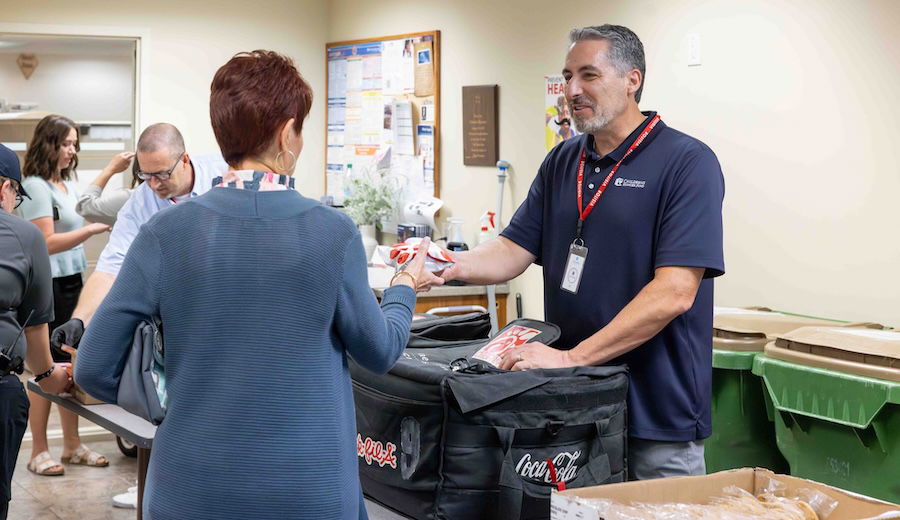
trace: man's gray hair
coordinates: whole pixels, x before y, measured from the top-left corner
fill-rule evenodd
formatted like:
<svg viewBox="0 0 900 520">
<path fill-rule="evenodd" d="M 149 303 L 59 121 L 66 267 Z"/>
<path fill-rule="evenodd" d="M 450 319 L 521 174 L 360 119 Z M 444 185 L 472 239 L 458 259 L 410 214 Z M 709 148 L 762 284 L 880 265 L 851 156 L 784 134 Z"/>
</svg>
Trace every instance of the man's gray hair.
<svg viewBox="0 0 900 520">
<path fill-rule="evenodd" d="M 587 40 L 604 40 L 609 42 L 609 48 L 608 57 L 611 62 L 622 75 L 626 74 L 636 68 L 641 74 L 641 85 L 635 93 L 635 101 L 640 102 L 642 92 L 644 84 L 646 64 L 643 44 L 634 32 L 623 26 L 605 24 L 598 26 L 591 26 L 571 30 L 569 37 L 572 44 Z"/>
<path fill-rule="evenodd" d="M 142 153 L 151 153 L 161 150 L 168 151 L 174 159 L 182 155 L 185 151 L 185 144 L 181 133 L 175 126 L 168 123 L 157 123 L 147 127 L 140 136 L 137 145 L 137 152 Z"/>
</svg>

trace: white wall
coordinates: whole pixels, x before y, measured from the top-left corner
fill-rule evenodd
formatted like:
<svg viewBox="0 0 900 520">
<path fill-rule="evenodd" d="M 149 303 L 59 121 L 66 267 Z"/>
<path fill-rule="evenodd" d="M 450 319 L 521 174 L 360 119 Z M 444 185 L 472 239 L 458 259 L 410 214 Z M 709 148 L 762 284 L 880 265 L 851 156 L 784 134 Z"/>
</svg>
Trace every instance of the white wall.
<svg viewBox="0 0 900 520">
<path fill-rule="evenodd" d="M 16 63 L 18 53 L 0 53 L 0 97 L 10 102 L 31 101 L 39 103 L 37 110 L 64 114 L 77 121 L 130 121 L 133 114 L 132 102 L 134 65 L 131 56 L 86 56 L 38 54 L 39 65 L 27 81 Z"/>
<path fill-rule="evenodd" d="M 317 197 L 323 192 L 324 142 L 321 123 L 324 112 L 324 43 L 326 39 L 326 3 L 315 0 L 280 0 L 254 4 L 236 0 L 186 2 L 171 0 L 160 0 L 150 3 L 111 3 L 101 0 L 83 0 L 74 8 L 61 10 L 54 2 L 9 2 L 3 9 L 2 23 L 23 24 L 65 24 L 73 26 L 94 26 L 136 28 L 147 31 L 149 41 L 144 58 L 148 64 L 141 126 L 162 120 L 173 123 L 184 133 L 189 152 L 197 154 L 218 151 L 209 123 L 208 107 L 210 83 L 215 70 L 237 52 L 262 48 L 276 50 L 292 57 L 317 94 L 311 115 L 304 129 L 305 149 L 298 163 L 297 177 L 307 194 Z"/>
<path fill-rule="evenodd" d="M 442 31 L 442 194 L 452 214 L 470 222 L 494 201 L 494 169 L 462 166 L 460 97 L 462 85 L 500 84 L 500 155 L 514 164 L 512 204 L 520 204 L 543 157 L 542 75 L 561 70 L 569 28 L 612 22 L 632 27 L 645 43 L 648 73 L 641 108 L 659 110 L 667 123 L 708 143 L 721 158 L 726 176 L 725 229 L 726 275 L 717 282 L 718 305 L 765 305 L 784 310 L 852 320 L 875 320 L 900 327 L 900 243 L 897 239 L 900 148 L 894 142 L 900 133 L 900 70 L 895 57 L 900 54 L 900 2 L 889 0 L 854 2 L 803 0 L 794 2 L 734 0 L 622 1 L 572 0 L 563 4 L 533 0 L 428 2 L 380 1 L 376 9 L 361 0 L 335 0 L 329 13 L 329 41 L 438 29 Z M 524 293 L 526 316 L 542 315 L 540 277 L 531 272 L 513 288 Z M 687 34 L 701 35 L 702 66 L 687 67 Z"/>
<path fill-rule="evenodd" d="M 299 179 L 314 197 L 323 192 L 324 42 L 438 29 L 442 31 L 442 194 L 449 214 L 467 219 L 469 239 L 474 239 L 476 216 L 495 203 L 495 169 L 462 166 L 460 97 L 462 85 L 500 84 L 500 152 L 513 166 L 506 214 L 523 199 L 543 156 L 543 75 L 561 70 L 569 28 L 607 22 L 630 26 L 644 39 L 649 69 L 642 108 L 659 110 L 666 122 L 707 142 L 718 153 L 726 172 L 726 275 L 718 281 L 717 302 L 724 305 L 766 305 L 785 310 L 839 318 L 873 320 L 900 326 L 900 243 L 897 239 L 900 148 L 893 143 L 900 134 L 900 70 L 894 57 L 900 54 L 900 1 L 876 0 L 849 3 L 836 0 L 799 0 L 789 3 L 773 0 L 571 0 L 563 4 L 533 0 L 402 1 L 398 0 L 269 1 L 252 7 L 242 1 L 186 2 L 163 0 L 145 8 L 88 0 L 65 12 L 65 24 L 145 27 L 151 36 L 145 122 L 168 120 L 182 128 L 194 153 L 216 149 L 207 115 L 208 85 L 214 71 L 236 51 L 270 47 L 292 55 L 318 95 L 304 135 L 306 146 L 298 171 Z M 58 9 L 35 2 L 6 5 L 2 22 L 61 24 Z M 523 293 L 526 316 L 542 316 L 540 272 L 533 268 L 512 289 Z M 686 67 L 686 34 L 697 33 L 702 37 L 702 66 Z"/>
</svg>

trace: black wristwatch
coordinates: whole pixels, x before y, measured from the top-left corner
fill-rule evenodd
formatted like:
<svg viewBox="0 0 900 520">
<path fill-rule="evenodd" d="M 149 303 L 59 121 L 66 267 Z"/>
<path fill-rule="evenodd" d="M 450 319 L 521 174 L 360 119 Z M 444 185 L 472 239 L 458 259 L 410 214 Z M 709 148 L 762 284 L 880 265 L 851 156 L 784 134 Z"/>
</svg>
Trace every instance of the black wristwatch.
<svg viewBox="0 0 900 520">
<path fill-rule="evenodd" d="M 42 373 L 35 376 L 35 382 L 40 382 L 41 380 L 46 378 L 50 376 L 53 372 L 57 365 L 53 364 L 47 371 Z"/>
</svg>

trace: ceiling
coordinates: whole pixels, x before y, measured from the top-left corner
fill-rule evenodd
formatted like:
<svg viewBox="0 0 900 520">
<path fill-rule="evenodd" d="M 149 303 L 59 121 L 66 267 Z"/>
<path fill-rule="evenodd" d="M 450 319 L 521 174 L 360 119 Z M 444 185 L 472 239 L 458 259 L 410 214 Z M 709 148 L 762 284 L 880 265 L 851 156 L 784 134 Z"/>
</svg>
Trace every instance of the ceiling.
<svg viewBox="0 0 900 520">
<path fill-rule="evenodd" d="M 0 33 L 0 54 L 15 54 L 26 53 L 64 55 L 87 56 L 134 56 L 135 40 L 123 38 L 99 38 L 81 37 L 20 35 L 4 33 Z"/>
</svg>

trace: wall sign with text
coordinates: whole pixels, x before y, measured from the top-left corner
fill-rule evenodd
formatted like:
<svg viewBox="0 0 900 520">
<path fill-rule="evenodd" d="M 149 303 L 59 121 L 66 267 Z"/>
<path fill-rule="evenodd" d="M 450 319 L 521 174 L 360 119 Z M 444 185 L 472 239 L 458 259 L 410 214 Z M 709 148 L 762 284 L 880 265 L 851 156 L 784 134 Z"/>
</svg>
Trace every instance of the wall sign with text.
<svg viewBox="0 0 900 520">
<path fill-rule="evenodd" d="M 462 87 L 463 114 L 463 138 L 464 164 L 471 166 L 495 166 L 498 159 L 499 142 L 498 121 L 498 85 L 483 85 L 481 86 L 468 86 Z"/>
</svg>

